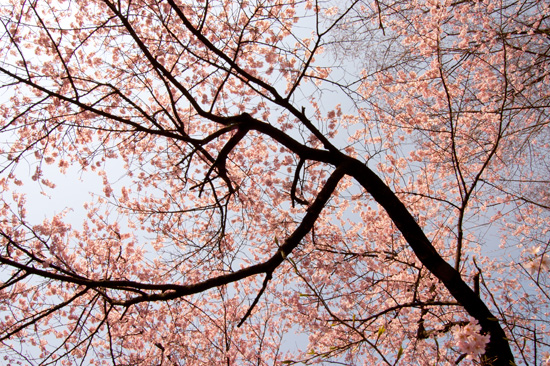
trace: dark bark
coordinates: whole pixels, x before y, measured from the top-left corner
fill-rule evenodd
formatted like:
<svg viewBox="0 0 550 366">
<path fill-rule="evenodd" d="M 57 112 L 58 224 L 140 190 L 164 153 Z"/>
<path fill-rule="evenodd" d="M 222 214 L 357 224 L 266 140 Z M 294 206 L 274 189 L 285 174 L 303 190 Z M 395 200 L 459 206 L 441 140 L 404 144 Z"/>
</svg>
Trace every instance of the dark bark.
<svg viewBox="0 0 550 366">
<path fill-rule="evenodd" d="M 388 186 L 367 166 L 355 159 L 347 158 L 351 161 L 347 173 L 355 178 L 368 193 L 382 206 L 403 235 L 419 260 L 435 277 L 439 279 L 457 301 L 464 307 L 468 314 L 478 321 L 483 333 L 490 335 L 490 341 L 487 345 L 482 361 L 482 365 L 506 366 L 515 365 L 514 358 L 505 333 L 497 319 L 491 312 L 475 291 L 464 282 L 459 272 L 444 260 L 438 253 L 408 210 Z"/>
</svg>

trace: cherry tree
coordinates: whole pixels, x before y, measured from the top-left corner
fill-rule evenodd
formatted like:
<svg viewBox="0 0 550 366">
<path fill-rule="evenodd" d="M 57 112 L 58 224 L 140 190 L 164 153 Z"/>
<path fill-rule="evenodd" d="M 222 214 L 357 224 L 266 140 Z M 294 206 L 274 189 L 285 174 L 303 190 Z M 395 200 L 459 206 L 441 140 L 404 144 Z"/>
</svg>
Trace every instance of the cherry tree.
<svg viewBox="0 0 550 366">
<path fill-rule="evenodd" d="M 0 344 L 5 364 L 182 365 L 365 364 L 482 365 L 549 364 L 550 128 L 550 2 L 542 1 L 337 1 L 117 0 L 58 1 L 10 0 L 0 6 L 2 106 L 0 257 Z M 28 214 L 37 207 L 27 194 L 36 190 L 49 197 L 62 197 L 56 187 L 60 180 L 80 179 L 70 170 L 77 167 L 83 177 L 97 176 L 103 184 L 81 207 L 70 207 L 38 222 Z M 85 212 L 77 222 L 69 211 Z"/>
</svg>

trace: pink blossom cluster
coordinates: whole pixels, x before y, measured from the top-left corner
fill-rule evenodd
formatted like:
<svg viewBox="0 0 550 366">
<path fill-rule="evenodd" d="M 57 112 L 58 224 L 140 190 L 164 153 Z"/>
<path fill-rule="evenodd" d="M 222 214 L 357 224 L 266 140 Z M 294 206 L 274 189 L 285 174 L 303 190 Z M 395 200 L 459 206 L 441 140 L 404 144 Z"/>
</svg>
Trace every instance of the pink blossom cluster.
<svg viewBox="0 0 550 366">
<path fill-rule="evenodd" d="M 469 359 L 474 356 L 478 356 L 484 353 L 486 344 L 490 341 L 490 335 L 484 335 L 480 334 L 481 328 L 477 322 L 478 321 L 473 321 L 465 326 L 459 327 L 458 330 L 454 333 L 454 337 L 457 346 L 460 351 L 467 354 Z"/>
</svg>

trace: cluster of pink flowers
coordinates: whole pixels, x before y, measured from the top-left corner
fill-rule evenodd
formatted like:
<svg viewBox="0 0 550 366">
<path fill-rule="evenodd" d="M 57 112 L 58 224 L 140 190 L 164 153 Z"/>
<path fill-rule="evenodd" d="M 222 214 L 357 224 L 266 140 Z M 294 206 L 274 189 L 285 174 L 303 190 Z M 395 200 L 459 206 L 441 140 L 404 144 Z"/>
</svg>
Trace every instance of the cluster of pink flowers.
<svg viewBox="0 0 550 366">
<path fill-rule="evenodd" d="M 461 352 L 468 354 L 468 358 L 472 358 L 474 356 L 478 356 L 484 353 L 486 344 L 489 342 L 490 336 L 480 334 L 481 328 L 477 323 L 478 322 L 474 320 L 465 326 L 461 327 L 454 333 L 454 337 L 457 346 Z"/>
<path fill-rule="evenodd" d="M 550 261 L 547 256 L 545 252 L 541 252 L 541 246 L 536 246 L 529 250 L 532 255 L 531 259 L 527 265 L 527 267 L 532 274 L 539 272 L 545 272 L 550 270 Z"/>
</svg>

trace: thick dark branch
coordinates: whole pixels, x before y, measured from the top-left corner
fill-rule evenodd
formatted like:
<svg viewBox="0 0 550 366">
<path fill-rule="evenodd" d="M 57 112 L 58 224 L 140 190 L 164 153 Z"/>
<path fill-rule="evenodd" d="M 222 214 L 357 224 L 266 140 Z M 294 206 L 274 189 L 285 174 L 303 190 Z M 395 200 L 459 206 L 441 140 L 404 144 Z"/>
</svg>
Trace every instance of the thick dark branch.
<svg viewBox="0 0 550 366">
<path fill-rule="evenodd" d="M 324 150 L 317 149 L 309 147 L 297 141 L 285 133 L 273 126 L 255 119 L 247 115 L 250 122 L 249 126 L 251 130 L 254 130 L 264 134 L 270 137 L 304 159 L 307 160 L 312 160 L 330 164 L 337 167 L 342 161 L 340 152 L 331 152 Z M 244 116 L 231 117 L 237 120 L 242 119 Z"/>
<path fill-rule="evenodd" d="M 224 146 L 219 153 L 218 156 L 208 171 L 205 176 L 205 180 L 208 180 L 211 173 L 214 168 L 216 168 L 220 177 L 224 180 L 229 190 L 230 194 L 234 193 L 234 189 L 230 179 L 227 172 L 226 163 L 227 158 L 230 153 L 246 135 L 249 130 L 246 126 L 241 126 L 233 136 L 229 140 Z M 204 184 L 201 188 L 201 193 L 204 186 Z"/>
<path fill-rule="evenodd" d="M 37 268 L 33 266 L 20 263 L 4 256 L 0 256 L 0 263 L 23 270 L 32 275 L 67 283 L 71 283 L 88 287 L 89 288 L 109 288 L 117 290 L 137 291 L 138 289 L 143 290 L 154 290 L 165 291 L 177 289 L 182 286 L 167 284 L 151 284 L 125 280 L 92 280 L 76 275 L 62 274 Z"/>
<path fill-rule="evenodd" d="M 349 161 L 347 173 L 355 178 L 361 185 L 386 211 L 407 241 L 417 257 L 428 270 L 441 281 L 451 294 L 465 309 L 472 317 L 478 320 L 483 332 L 490 335 L 490 340 L 483 357 L 483 365 L 509 366 L 514 360 L 506 335 L 495 316 L 491 312 L 486 305 L 463 280 L 459 273 L 441 257 L 409 211 L 393 192 L 374 172 L 361 162 L 355 159 L 341 156 Z"/>
<path fill-rule="evenodd" d="M 295 207 L 295 202 L 297 202 L 302 205 L 308 205 L 309 203 L 304 199 L 297 197 L 296 194 L 297 185 L 300 178 L 299 179 L 300 172 L 304 164 L 304 159 L 301 158 L 297 166 L 294 177 L 290 193 L 291 197 L 292 207 Z"/>
</svg>

